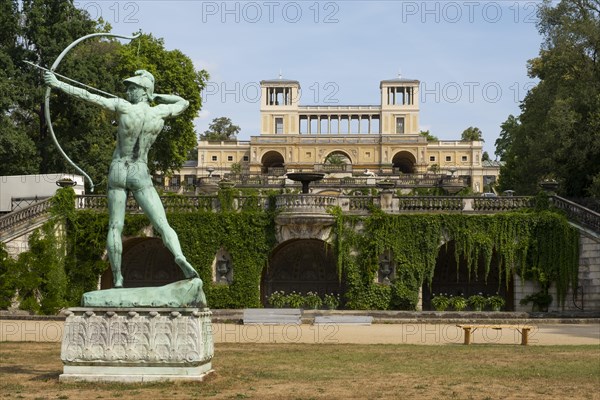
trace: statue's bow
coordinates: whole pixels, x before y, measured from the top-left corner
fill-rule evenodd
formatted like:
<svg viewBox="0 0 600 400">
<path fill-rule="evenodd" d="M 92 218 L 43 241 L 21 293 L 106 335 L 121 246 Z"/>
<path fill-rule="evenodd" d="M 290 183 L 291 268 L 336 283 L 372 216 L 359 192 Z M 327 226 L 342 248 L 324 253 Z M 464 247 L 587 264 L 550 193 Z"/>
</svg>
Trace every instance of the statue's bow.
<svg viewBox="0 0 600 400">
<path fill-rule="evenodd" d="M 51 120 L 50 109 L 50 99 L 51 87 L 48 86 L 46 90 L 44 101 L 44 109 L 45 117 L 49 131 L 53 141 L 61 154 L 71 165 L 89 181 L 90 185 L 90 191 L 93 192 L 95 186 L 89 175 L 78 166 L 69 158 L 60 145 L 56 137 Z M 61 52 L 52 65 L 49 70 L 53 72 L 58 66 L 66 54 L 79 43 L 90 38 L 100 36 L 114 37 L 132 40 L 140 36 L 140 34 L 129 36 L 107 33 L 94 33 L 82 37 L 74 41 Z"/>
</svg>

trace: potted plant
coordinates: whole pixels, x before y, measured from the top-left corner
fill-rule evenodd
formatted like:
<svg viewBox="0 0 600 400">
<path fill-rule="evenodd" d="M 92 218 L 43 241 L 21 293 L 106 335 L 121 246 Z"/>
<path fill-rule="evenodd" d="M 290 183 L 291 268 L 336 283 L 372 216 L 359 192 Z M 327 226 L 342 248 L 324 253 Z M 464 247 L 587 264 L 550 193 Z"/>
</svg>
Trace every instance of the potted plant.
<svg viewBox="0 0 600 400">
<path fill-rule="evenodd" d="M 467 301 L 463 296 L 459 295 L 460 296 L 451 296 L 449 300 L 449 303 L 450 307 L 456 311 L 463 311 L 467 306 Z"/>
<path fill-rule="evenodd" d="M 292 292 L 286 296 L 287 304 L 292 308 L 302 308 L 305 302 L 305 300 L 304 296 L 299 293 L 297 293 L 294 291 Z"/>
<path fill-rule="evenodd" d="M 500 311 L 500 309 L 504 306 L 505 302 L 504 298 L 497 294 L 487 298 L 487 303 L 493 311 Z"/>
<path fill-rule="evenodd" d="M 325 294 L 323 300 L 324 305 L 329 309 L 332 310 L 336 309 L 339 305 L 339 295 L 337 295 L 332 293 L 330 294 Z"/>
<path fill-rule="evenodd" d="M 432 305 L 436 311 L 445 311 L 448 307 L 450 303 L 450 299 L 446 296 L 441 294 L 436 296 L 435 294 L 434 294 L 431 300 Z"/>
<path fill-rule="evenodd" d="M 316 292 L 308 292 L 304 298 L 304 302 L 305 306 L 309 309 L 318 309 L 322 306 L 323 302 L 323 301 Z"/>
<path fill-rule="evenodd" d="M 485 306 L 487 302 L 486 298 L 480 293 L 479 294 L 470 296 L 467 301 L 474 311 L 482 311 Z"/>
<path fill-rule="evenodd" d="M 268 297 L 268 301 L 271 306 L 275 308 L 284 308 L 286 305 L 287 299 L 284 291 L 275 291 Z"/>
</svg>

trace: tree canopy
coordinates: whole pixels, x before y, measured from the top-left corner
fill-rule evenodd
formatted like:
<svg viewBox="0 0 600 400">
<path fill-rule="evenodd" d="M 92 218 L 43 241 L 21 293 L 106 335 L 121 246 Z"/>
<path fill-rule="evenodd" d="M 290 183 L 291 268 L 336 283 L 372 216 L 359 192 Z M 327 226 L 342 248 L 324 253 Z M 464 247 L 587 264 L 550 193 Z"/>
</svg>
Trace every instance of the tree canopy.
<svg viewBox="0 0 600 400">
<path fill-rule="evenodd" d="M 548 176 L 556 178 L 560 182 L 559 194 L 572 197 L 582 197 L 596 194 L 600 180 L 600 66 L 599 62 L 600 40 L 600 2 L 596 0 L 564 0 L 554 6 L 549 0 L 540 5 L 538 29 L 544 38 L 539 55 L 528 62 L 529 77 L 539 79 L 539 83 L 527 94 L 521 105 L 521 115 L 511 116 L 501 125 L 502 131 L 496 143 L 496 154 L 507 163 L 501 170 L 500 183 L 501 190 L 512 189 L 524 194 L 536 193 L 538 182 Z"/>
<path fill-rule="evenodd" d="M 0 0 L 0 78 L 0 156 L 4 162 L 0 166 L 0 175 L 69 172 L 74 171 L 62 157 L 51 140 L 43 113 L 43 95 L 45 90 L 42 72 L 22 61 L 26 60 L 48 68 L 64 48 L 78 38 L 94 32 L 109 32 L 111 27 L 102 21 L 93 21 L 86 12 L 75 7 L 71 0 Z M 165 50 L 163 40 L 147 35 L 126 44 L 105 38 L 92 38 L 81 43 L 70 51 L 57 69 L 57 73 L 122 97 L 125 90 L 122 80 L 132 75 L 136 69 L 147 69 L 156 76 L 156 92 L 179 94 L 191 103 L 183 115 L 168 121 L 149 154 L 149 166 L 152 172 L 157 169 L 167 173 L 181 167 L 190 149 L 196 146 L 196 137 L 192 123 L 201 106 L 200 93 L 208 77 L 206 70 L 196 71 L 191 60 L 178 50 Z M 53 91 L 51 101 L 52 122 L 59 142 L 69 157 L 92 177 L 99 189 L 104 186 L 100 182 L 105 178 L 115 145 L 115 115 L 57 91 Z"/>
<path fill-rule="evenodd" d="M 240 127 L 233 124 L 230 118 L 224 117 L 218 117 L 220 118 L 215 118 L 209 126 L 209 129 L 204 132 L 200 137 L 201 140 L 214 141 L 229 141 L 236 140 L 236 135 L 240 132 Z"/>
<path fill-rule="evenodd" d="M 429 130 L 425 130 L 427 131 L 420 131 L 419 134 L 424 137 L 425 137 L 428 142 L 431 141 L 439 141 L 439 138 L 436 136 L 431 134 Z"/>
<path fill-rule="evenodd" d="M 482 132 L 479 128 L 471 126 L 463 131 L 461 135 L 461 141 L 484 141 L 482 134 Z"/>
<path fill-rule="evenodd" d="M 330 153 L 325 159 L 324 163 L 326 164 L 333 165 L 343 165 L 347 163 L 348 163 L 348 159 L 343 154 L 337 153 L 333 152 L 335 153 Z"/>
</svg>

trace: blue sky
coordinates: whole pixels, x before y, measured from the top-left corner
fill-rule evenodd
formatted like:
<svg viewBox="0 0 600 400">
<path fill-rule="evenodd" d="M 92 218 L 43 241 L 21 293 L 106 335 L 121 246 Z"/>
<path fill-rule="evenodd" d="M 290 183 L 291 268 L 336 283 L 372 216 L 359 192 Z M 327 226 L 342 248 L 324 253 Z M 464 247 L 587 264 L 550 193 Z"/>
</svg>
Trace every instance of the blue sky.
<svg viewBox="0 0 600 400">
<path fill-rule="evenodd" d="M 421 80 L 421 129 L 428 129 L 442 140 L 457 140 L 465 128 L 476 125 L 483 131 L 486 149 L 493 157 L 494 143 L 500 132 L 500 124 L 511 114 L 519 114 L 519 103 L 535 81 L 527 77 L 526 62 L 538 54 L 542 39 L 536 28 L 538 1 L 194 1 L 78 1 L 75 5 L 88 11 L 93 18 L 101 16 L 112 25 L 114 33 L 129 33 L 139 30 L 164 38 L 166 49 L 179 49 L 191 58 L 198 69 L 204 68 L 212 75 L 204 96 L 204 106 L 195 124 L 201 134 L 215 117 L 226 116 L 241 127 L 240 140 L 258 134 L 259 124 L 258 84 L 260 80 L 277 78 L 281 72 L 284 78 L 298 80 L 303 88 L 300 104 L 379 104 L 379 81 L 399 76 Z"/>
</svg>

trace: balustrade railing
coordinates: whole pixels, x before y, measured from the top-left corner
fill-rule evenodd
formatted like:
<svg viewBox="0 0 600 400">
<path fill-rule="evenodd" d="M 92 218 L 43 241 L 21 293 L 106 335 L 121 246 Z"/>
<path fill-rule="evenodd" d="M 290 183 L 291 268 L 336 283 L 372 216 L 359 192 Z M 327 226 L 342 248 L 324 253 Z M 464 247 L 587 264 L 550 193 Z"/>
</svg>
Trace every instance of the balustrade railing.
<svg viewBox="0 0 600 400">
<path fill-rule="evenodd" d="M 508 196 L 506 197 L 474 197 L 472 203 L 472 207 L 474 211 L 479 211 L 483 212 L 487 211 L 500 212 L 534 207 L 534 198 L 522 196 Z"/>
<path fill-rule="evenodd" d="M 0 217 L 0 232 L 6 231 L 14 227 L 19 225 L 48 213 L 52 203 L 51 198 L 47 199 L 16 211 Z"/>
<path fill-rule="evenodd" d="M 472 197 L 437 196 L 410 196 L 405 197 L 393 197 L 394 210 L 399 212 L 408 211 L 436 212 L 443 211 L 453 212 L 457 211 L 472 212 L 501 212 L 533 207 L 533 199 L 529 197 L 498 197 L 494 198 Z M 277 196 L 275 206 L 276 210 L 296 210 L 312 208 L 319 209 L 338 205 L 352 212 L 368 211 L 374 207 L 380 207 L 381 201 L 379 196 L 364 195 L 342 196 L 338 197 L 315 194 L 283 194 Z M 182 212 L 207 211 L 219 209 L 219 201 L 217 196 L 167 196 L 160 197 L 166 212 Z M 233 205 L 235 209 L 266 209 L 270 207 L 269 198 L 265 196 L 235 196 Z M 100 195 L 82 195 L 77 197 L 77 208 L 103 210 L 107 209 L 107 197 Z M 579 209 L 586 209 L 576 204 L 563 199 L 568 204 L 562 207 L 570 209 L 572 214 L 593 227 L 600 220 L 597 214 L 588 209 L 589 213 L 582 213 Z M 129 196 L 126 207 L 127 212 L 135 213 L 142 211 L 133 198 Z"/>
<path fill-rule="evenodd" d="M 11 211 L 17 211 L 40 202 L 49 198 L 49 196 L 42 197 L 40 198 L 36 196 L 34 197 L 30 197 L 12 198 L 11 201 Z"/>
<path fill-rule="evenodd" d="M 325 178 L 317 183 L 318 186 L 327 187 L 333 186 L 337 187 L 342 186 L 349 186 L 364 187 L 367 183 L 367 178 L 357 177 L 345 177 L 343 178 Z"/>
<path fill-rule="evenodd" d="M 462 212 L 488 213 L 503 212 L 534 207 L 533 197 L 513 196 L 488 198 L 484 197 L 422 196 L 414 197 L 394 197 L 392 202 L 385 206 L 388 212 Z M 368 195 L 342 196 L 337 197 L 315 194 L 283 194 L 276 196 L 275 209 L 282 212 L 328 213 L 330 207 L 339 206 L 345 211 L 358 214 L 368 213 L 375 207 L 381 207 L 381 197 Z M 160 196 L 161 201 L 167 212 L 188 212 L 217 210 L 220 206 L 218 196 Z M 600 214 L 568 200 L 557 196 L 551 196 L 551 202 L 555 207 L 564 211 L 569 219 L 600 233 Z M 48 213 L 52 203 L 50 198 L 14 212 L 0 217 L 0 232 L 6 231 Z M 268 196 L 234 196 L 232 208 L 240 210 L 265 210 L 273 207 Z M 106 211 L 108 204 L 107 197 L 103 195 L 78 195 L 76 199 L 76 208 Z M 143 212 L 132 196 L 127 198 L 126 211 L 130 213 Z"/>
<path fill-rule="evenodd" d="M 350 196 L 346 198 L 348 201 L 348 208 L 350 212 L 359 212 L 370 211 L 374 207 L 380 206 L 380 197 L 368 196 L 367 195 L 363 196 L 358 195 L 356 196 Z"/>
<path fill-rule="evenodd" d="M 159 196 L 166 212 L 185 212 L 210 211 L 218 209 L 220 205 L 217 196 L 167 196 Z M 270 201 L 269 197 L 263 196 L 237 196 L 233 199 L 234 205 L 234 209 L 268 209 L 270 205 Z M 108 201 L 106 196 L 100 195 L 81 195 L 77 197 L 76 207 L 80 209 L 87 209 L 103 211 L 107 210 L 108 206 Z M 126 205 L 126 211 L 130 213 L 142 213 L 141 209 L 133 197 L 128 197 Z"/>
<path fill-rule="evenodd" d="M 277 211 L 294 212 L 313 212 L 326 213 L 328 208 L 337 205 L 337 198 L 333 196 L 326 196 L 306 194 L 285 194 L 277 196 L 276 207 Z"/>
<path fill-rule="evenodd" d="M 315 164 L 314 167 L 314 171 L 319 172 L 352 172 L 353 168 L 352 164 L 348 164 L 344 163 L 345 164 Z"/>
<path fill-rule="evenodd" d="M 595 231 L 600 233 L 600 214 L 583 206 L 558 196 L 552 196 L 550 199 L 553 205 L 557 208 L 562 210 L 566 213 L 568 218 L 581 224 Z"/>
<path fill-rule="evenodd" d="M 403 175 L 396 178 L 388 178 L 391 180 L 395 181 L 397 187 L 436 187 L 440 185 L 441 181 L 441 177 L 435 176 L 411 175 Z"/>
<path fill-rule="evenodd" d="M 399 211 L 459 211 L 464 209 L 463 199 L 461 198 L 446 196 L 421 196 L 417 197 L 399 197 Z"/>
<path fill-rule="evenodd" d="M 265 196 L 240 196 L 236 198 L 237 202 L 237 208 L 243 210 L 266 210 L 270 208 L 271 204 L 270 198 Z"/>
</svg>

